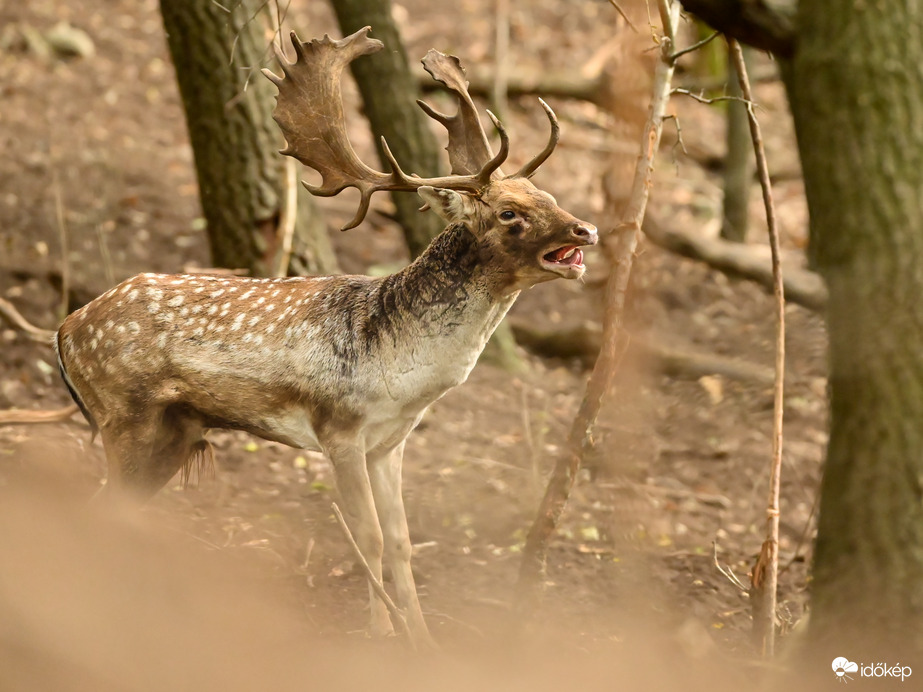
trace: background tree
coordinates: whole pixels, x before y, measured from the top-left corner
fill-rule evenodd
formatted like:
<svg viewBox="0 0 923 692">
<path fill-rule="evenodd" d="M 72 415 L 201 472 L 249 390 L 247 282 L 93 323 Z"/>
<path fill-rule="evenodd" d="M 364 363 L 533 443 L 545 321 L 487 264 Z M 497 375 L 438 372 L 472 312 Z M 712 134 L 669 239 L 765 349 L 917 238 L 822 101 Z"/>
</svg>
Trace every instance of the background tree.
<svg viewBox="0 0 923 692">
<path fill-rule="evenodd" d="M 358 85 L 367 117 L 374 135 L 379 158 L 386 171 L 388 166 L 379 142 L 384 136 L 396 158 L 405 170 L 423 176 L 434 176 L 440 173 L 442 153 L 427 117 L 414 103 L 421 95 L 410 69 L 408 58 L 392 15 L 391 0 L 335 0 L 332 4 L 343 36 L 349 35 L 368 25 L 372 27 L 372 35 L 384 43 L 385 49 L 372 56 L 358 59 L 351 64 L 352 73 Z M 442 220 L 434 213 L 419 213 L 421 202 L 416 195 L 399 192 L 390 194 L 396 209 L 396 219 L 403 229 L 412 258 L 420 254 L 443 228 Z"/>
<path fill-rule="evenodd" d="M 331 2 L 343 35 L 349 35 L 367 25 L 373 27 L 372 35 L 384 43 L 385 49 L 374 55 L 354 60 L 351 65 L 375 139 L 379 158 L 386 170 L 388 165 L 379 144 L 384 136 L 396 158 L 405 170 L 423 176 L 432 176 L 439 173 L 442 153 L 430 125 L 429 119 L 415 103 L 420 96 L 417 80 L 413 76 L 394 18 L 390 0 L 335 0 Z M 418 211 L 421 204 L 418 195 L 396 192 L 392 194 L 398 223 L 403 227 L 411 257 L 418 255 L 443 228 L 443 221 L 433 212 L 422 214 Z M 482 358 L 511 371 L 525 367 L 515 351 L 515 339 L 508 322 L 504 321 L 493 334 Z"/>
<path fill-rule="evenodd" d="M 923 231 L 923 130 L 918 123 L 923 107 L 923 81 L 919 77 L 923 29 L 912 1 L 888 0 L 873 4 L 843 3 L 836 0 L 800 0 L 794 22 L 761 0 L 682 0 L 685 6 L 716 27 L 784 58 L 782 66 L 795 123 L 809 207 L 811 257 L 828 285 L 830 434 L 819 507 L 819 522 L 813 570 L 811 639 L 838 656 L 845 640 L 867 660 L 887 661 L 923 650 L 923 420 Z"/>
<path fill-rule="evenodd" d="M 261 13 L 265 3 L 258 0 L 240 0 L 229 12 L 211 0 L 161 0 L 160 5 L 169 48 L 176 72 L 187 121 L 213 262 L 220 267 L 246 268 L 254 275 L 273 275 L 280 257 L 279 224 L 285 197 L 285 162 L 278 152 L 282 145 L 281 135 L 271 116 L 276 88 L 257 71 L 269 54 L 269 40 Z M 309 193 L 296 181 L 298 212 L 296 216 L 289 272 L 300 274 L 332 273 L 338 270 L 324 224 Z"/>
</svg>

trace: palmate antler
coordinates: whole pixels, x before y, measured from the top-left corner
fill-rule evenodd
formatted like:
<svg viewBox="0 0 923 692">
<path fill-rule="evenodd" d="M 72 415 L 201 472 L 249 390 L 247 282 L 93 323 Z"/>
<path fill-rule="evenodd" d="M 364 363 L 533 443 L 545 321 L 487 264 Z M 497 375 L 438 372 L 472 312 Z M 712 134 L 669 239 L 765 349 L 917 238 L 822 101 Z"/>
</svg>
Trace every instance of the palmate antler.
<svg viewBox="0 0 923 692">
<path fill-rule="evenodd" d="M 428 73 L 457 94 L 460 109 L 453 117 L 439 113 L 421 101 L 417 102 L 427 114 L 445 126 L 449 134 L 448 150 L 452 175 L 433 178 L 422 178 L 404 173 L 383 138 L 382 147 L 391 169 L 389 173 L 377 171 L 361 161 L 350 144 L 346 131 L 340 84 L 342 71 L 354 58 L 379 51 L 383 42 L 368 37 L 369 26 L 337 41 L 328 37 L 302 43 L 292 31 L 291 38 L 297 58 L 291 63 L 278 49 L 276 55 L 284 75 L 280 78 L 268 70 L 262 72 L 280 89 L 274 116 L 285 136 L 288 145 L 281 153 L 292 156 L 321 174 L 321 185 L 303 184 L 313 195 L 334 196 L 347 187 L 356 187 L 360 193 L 360 203 L 355 218 L 341 229 L 346 230 L 359 226 L 368 211 L 371 195 L 377 191 L 413 191 L 424 185 L 476 193 L 496 177 L 509 152 L 509 138 L 499 119 L 487 111 L 500 136 L 500 150 L 493 156 L 473 102 L 468 92 L 463 68 L 457 58 L 431 50 L 423 61 Z M 547 147 L 512 177 L 528 177 L 548 158 L 558 141 L 559 126 L 551 108 L 541 101 L 553 128 Z"/>
</svg>

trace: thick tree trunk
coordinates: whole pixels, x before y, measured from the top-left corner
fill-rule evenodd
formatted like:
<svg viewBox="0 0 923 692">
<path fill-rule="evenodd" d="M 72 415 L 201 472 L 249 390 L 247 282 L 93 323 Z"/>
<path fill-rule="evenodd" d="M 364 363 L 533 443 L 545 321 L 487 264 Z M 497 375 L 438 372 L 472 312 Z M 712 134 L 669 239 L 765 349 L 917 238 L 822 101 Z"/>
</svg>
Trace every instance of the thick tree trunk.
<svg viewBox="0 0 923 692">
<path fill-rule="evenodd" d="M 278 152 L 282 143 L 281 134 L 271 117 L 275 88 L 258 71 L 269 47 L 257 0 L 241 0 L 230 14 L 210 0 L 161 0 L 160 4 L 170 52 L 176 71 L 194 154 L 201 201 L 215 266 L 247 269 L 254 275 L 271 275 L 275 270 L 280 252 L 277 229 L 284 198 L 285 162 Z M 290 271 L 294 273 L 331 273 L 338 269 L 323 222 L 309 194 L 299 185 L 298 206 Z"/>
<path fill-rule="evenodd" d="M 898 656 L 923 652 L 923 299 L 923 81 L 919 72 L 923 57 L 923 31 L 913 3 L 897 0 L 860 4 L 829 0 L 801 0 L 797 49 L 788 79 L 810 209 L 812 254 L 829 287 L 828 313 L 831 421 L 829 446 L 822 488 L 814 570 L 811 639 L 829 644 L 831 654 L 858 657 L 851 660 L 899 662 Z"/>
<path fill-rule="evenodd" d="M 378 146 L 379 159 L 386 168 L 387 164 L 380 146 L 381 136 L 385 137 L 391 150 L 404 170 L 424 177 L 439 174 L 441 151 L 426 116 L 415 103 L 420 96 L 396 25 L 392 17 L 390 0 L 337 0 L 332 3 L 343 35 L 349 35 L 367 25 L 372 26 L 372 36 L 382 41 L 386 48 L 372 56 L 358 59 L 351 63 L 351 69 L 358 85 L 366 112 Z M 435 213 L 420 213 L 421 200 L 415 195 L 397 191 L 391 195 L 397 211 L 397 221 L 402 226 L 412 256 L 418 256 L 444 227 Z"/>
</svg>

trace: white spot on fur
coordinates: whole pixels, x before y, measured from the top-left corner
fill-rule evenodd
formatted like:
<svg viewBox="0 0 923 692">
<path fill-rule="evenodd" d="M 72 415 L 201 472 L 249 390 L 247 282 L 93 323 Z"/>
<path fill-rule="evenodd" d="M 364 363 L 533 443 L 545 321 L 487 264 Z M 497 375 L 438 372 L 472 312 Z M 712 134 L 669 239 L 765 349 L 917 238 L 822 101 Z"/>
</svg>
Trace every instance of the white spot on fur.
<svg viewBox="0 0 923 692">
<path fill-rule="evenodd" d="M 160 301 L 163 297 L 163 290 L 156 288 L 148 288 L 146 292 L 147 296 L 151 298 L 155 301 Z"/>
<path fill-rule="evenodd" d="M 128 330 L 130 334 L 135 335 L 140 334 L 140 327 L 138 323 L 133 320 L 126 325 Z"/>
<path fill-rule="evenodd" d="M 122 334 L 126 331 L 126 327 L 122 325 L 118 325 L 116 328 L 117 333 Z"/>
<path fill-rule="evenodd" d="M 180 313 L 179 313 L 181 317 L 184 317 L 189 314 L 189 308 L 187 307 L 183 307 L 180 311 Z"/>
<path fill-rule="evenodd" d="M 125 293 L 131 290 L 133 286 L 130 282 L 121 289 L 121 293 Z"/>
<path fill-rule="evenodd" d="M 275 325 L 270 323 L 266 329 L 266 333 L 268 334 L 273 332 L 275 328 Z"/>
<path fill-rule="evenodd" d="M 243 320 L 245 316 L 245 313 L 238 313 L 235 318 L 230 328 L 232 332 L 240 329 Z"/>
<path fill-rule="evenodd" d="M 170 307 L 177 307 L 181 305 L 184 301 L 184 295 L 178 294 L 166 302 Z"/>
<path fill-rule="evenodd" d="M 267 304 L 265 308 L 266 311 L 269 312 L 275 309 L 275 305 L 270 303 L 271 304 Z"/>
<path fill-rule="evenodd" d="M 158 347 L 162 349 L 166 347 L 167 335 L 164 331 L 158 335 L 157 343 Z"/>
<path fill-rule="evenodd" d="M 254 289 L 250 289 L 250 290 L 246 292 L 239 297 L 239 299 L 244 300 L 248 298 L 252 295 L 253 295 L 255 291 Z"/>
<path fill-rule="evenodd" d="M 209 306 L 207 312 L 209 315 L 213 315 L 217 312 L 218 308 L 218 306 L 213 304 Z"/>
<path fill-rule="evenodd" d="M 257 303 L 258 305 L 263 304 L 266 300 L 266 298 L 264 297 L 260 297 L 257 301 Z"/>
<path fill-rule="evenodd" d="M 260 334 L 256 334 L 254 338 L 254 343 L 257 345 L 261 345 L 263 341 L 264 336 Z"/>
<path fill-rule="evenodd" d="M 138 293 L 138 289 L 133 289 L 128 293 L 127 298 L 129 302 L 133 302 L 137 297 Z"/>
<path fill-rule="evenodd" d="M 254 316 L 249 320 L 248 325 L 251 327 L 258 323 L 260 319 L 260 317 L 258 316 Z"/>
<path fill-rule="evenodd" d="M 155 314 L 159 312 L 160 308 L 160 304 L 157 302 L 151 302 L 148 306 L 148 310 L 151 314 Z"/>
<path fill-rule="evenodd" d="M 204 292 L 205 288 L 204 286 L 198 286 L 194 291 L 194 293 L 200 293 Z"/>
<path fill-rule="evenodd" d="M 199 313 L 202 309 L 203 306 L 201 304 L 197 304 L 192 307 L 192 313 L 195 314 Z"/>
<path fill-rule="evenodd" d="M 204 332 L 202 327 L 197 327 L 193 330 L 192 335 L 195 336 L 201 336 Z"/>
<path fill-rule="evenodd" d="M 216 298 L 221 296 L 225 291 L 226 290 L 222 288 L 212 292 L 210 295 L 211 298 Z"/>
</svg>

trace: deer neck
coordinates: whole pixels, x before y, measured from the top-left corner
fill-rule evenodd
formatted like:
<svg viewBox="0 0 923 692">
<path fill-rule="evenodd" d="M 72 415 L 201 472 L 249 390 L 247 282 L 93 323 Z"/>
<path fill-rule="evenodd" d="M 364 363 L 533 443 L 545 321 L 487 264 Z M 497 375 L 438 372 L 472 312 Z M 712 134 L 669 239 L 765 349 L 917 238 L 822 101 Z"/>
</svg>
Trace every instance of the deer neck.
<svg viewBox="0 0 923 692">
<path fill-rule="evenodd" d="M 395 306 L 400 317 L 401 327 L 437 340 L 442 337 L 476 349 L 477 355 L 520 292 L 511 289 L 500 273 L 491 270 L 489 262 L 472 232 L 461 223 L 445 229 L 415 261 L 398 273 L 387 278 L 382 285 L 382 298 Z"/>
</svg>

